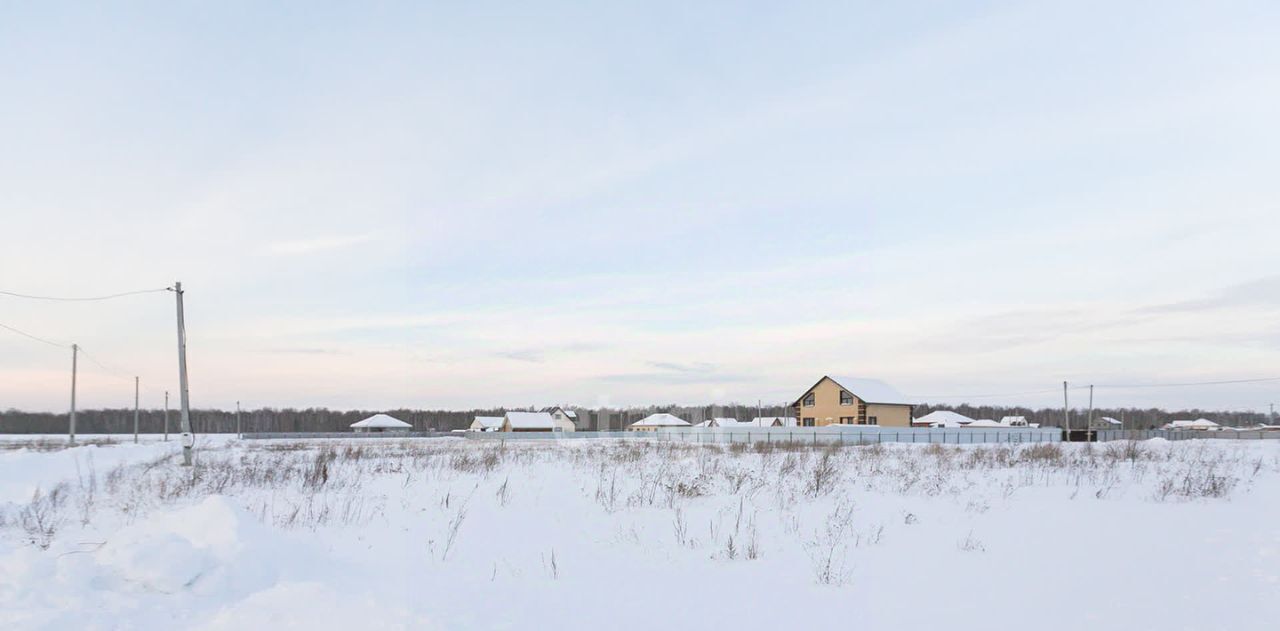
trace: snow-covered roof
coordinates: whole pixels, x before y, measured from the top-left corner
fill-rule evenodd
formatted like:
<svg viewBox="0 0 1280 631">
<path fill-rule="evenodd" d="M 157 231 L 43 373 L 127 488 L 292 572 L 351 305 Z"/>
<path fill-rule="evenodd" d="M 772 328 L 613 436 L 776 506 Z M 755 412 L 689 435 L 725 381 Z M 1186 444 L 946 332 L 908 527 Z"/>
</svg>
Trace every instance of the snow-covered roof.
<svg viewBox="0 0 1280 631">
<path fill-rule="evenodd" d="M 1109 424 L 1116 425 L 1122 425 L 1122 422 L 1114 418 L 1110 417 L 1101 417 L 1100 420 Z"/>
<path fill-rule="evenodd" d="M 569 410 L 560 406 L 553 406 L 544 408 L 539 412 L 553 413 L 553 414 L 557 411 L 564 413 L 567 417 L 576 419 L 577 415 L 575 411 Z"/>
<path fill-rule="evenodd" d="M 1168 425 L 1173 428 L 1183 428 L 1202 429 L 1219 427 L 1219 424 L 1204 418 L 1193 420 L 1177 420 L 1171 421 Z"/>
<path fill-rule="evenodd" d="M 503 426 L 504 417 L 498 416 L 499 417 L 487 416 L 476 416 L 473 423 L 485 428 L 497 428 Z"/>
<path fill-rule="evenodd" d="M 950 427 L 966 425 L 973 422 L 971 418 L 953 411 L 947 410 L 938 410 L 913 420 L 912 424 L 939 424 L 945 427 Z"/>
<path fill-rule="evenodd" d="M 739 422 L 736 418 L 720 417 L 716 417 L 699 423 L 694 427 L 713 427 L 724 428 L 747 427 L 753 426 L 748 422 Z"/>
<path fill-rule="evenodd" d="M 357 422 L 350 425 L 351 428 L 370 428 L 393 429 L 399 429 L 412 428 L 411 424 L 402 421 L 386 414 L 376 414 L 372 416 Z"/>
<path fill-rule="evenodd" d="M 1009 426 L 990 419 L 979 419 L 968 423 L 965 427 L 969 428 L 992 427 L 1005 427 Z"/>
<path fill-rule="evenodd" d="M 1016 426 L 1026 425 L 1027 423 L 1025 416 L 1004 416 L 1000 421 L 1001 425 Z"/>
<path fill-rule="evenodd" d="M 842 377 L 830 376 L 831 379 L 858 398 L 867 403 L 894 404 L 911 404 L 906 396 L 888 384 L 878 379 L 854 377 Z"/>
<path fill-rule="evenodd" d="M 546 429 L 550 430 L 556 428 L 554 420 L 550 413 L 546 412 L 507 412 L 505 418 L 510 424 L 513 429 Z"/>
<path fill-rule="evenodd" d="M 798 425 L 796 417 L 754 417 L 748 424 L 754 427 L 795 427 Z"/>
<path fill-rule="evenodd" d="M 632 427 L 685 427 L 690 426 L 690 423 L 673 415 L 665 413 L 656 413 L 632 424 Z"/>
</svg>

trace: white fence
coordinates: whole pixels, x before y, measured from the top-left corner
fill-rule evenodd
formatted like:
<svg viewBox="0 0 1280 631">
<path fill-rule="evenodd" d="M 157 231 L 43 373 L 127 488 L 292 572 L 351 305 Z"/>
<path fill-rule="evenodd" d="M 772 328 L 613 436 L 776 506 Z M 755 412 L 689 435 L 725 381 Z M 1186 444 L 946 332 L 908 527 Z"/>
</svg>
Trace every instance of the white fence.
<svg viewBox="0 0 1280 631">
<path fill-rule="evenodd" d="M 1120 440 L 1145 440 L 1153 438 L 1161 438 L 1169 440 L 1208 439 L 1241 440 L 1274 439 L 1280 440 L 1280 431 L 1245 431 L 1226 429 L 1214 431 L 1193 430 L 1096 430 L 1096 441 L 1100 442 Z"/>
<path fill-rule="evenodd" d="M 660 430 L 656 432 L 630 432 L 620 431 L 586 432 L 466 432 L 465 438 L 476 440 L 566 440 L 597 438 L 643 439 L 700 444 L 723 444 L 764 442 L 859 445 L 880 443 L 959 444 L 1060 442 L 1062 432 L 1055 428 L 982 428 L 960 429 L 922 428 L 879 428 L 868 426 L 837 427 L 830 426 L 817 428 L 689 428 Z"/>
</svg>

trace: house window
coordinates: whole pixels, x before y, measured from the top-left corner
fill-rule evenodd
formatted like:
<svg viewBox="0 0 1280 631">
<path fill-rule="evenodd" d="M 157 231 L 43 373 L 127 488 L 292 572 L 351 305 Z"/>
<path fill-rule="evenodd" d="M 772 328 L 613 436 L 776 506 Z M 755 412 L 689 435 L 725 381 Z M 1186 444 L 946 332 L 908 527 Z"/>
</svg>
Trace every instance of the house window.
<svg viewBox="0 0 1280 631">
<path fill-rule="evenodd" d="M 878 425 L 878 420 L 876 416 L 871 416 L 867 418 L 867 423 L 865 424 L 872 425 Z"/>
<path fill-rule="evenodd" d="M 815 419 L 812 417 L 805 417 L 802 421 L 802 426 L 807 427 L 814 427 L 815 423 Z"/>
<path fill-rule="evenodd" d="M 807 407 L 811 407 L 815 405 L 815 394 L 811 392 L 806 395 L 803 400 L 803 406 Z"/>
<path fill-rule="evenodd" d="M 840 405 L 845 406 L 853 405 L 853 397 L 850 393 L 845 391 L 840 391 Z"/>
<path fill-rule="evenodd" d="M 848 416 L 850 417 L 840 417 L 840 424 L 854 424 L 854 417 Z"/>
</svg>

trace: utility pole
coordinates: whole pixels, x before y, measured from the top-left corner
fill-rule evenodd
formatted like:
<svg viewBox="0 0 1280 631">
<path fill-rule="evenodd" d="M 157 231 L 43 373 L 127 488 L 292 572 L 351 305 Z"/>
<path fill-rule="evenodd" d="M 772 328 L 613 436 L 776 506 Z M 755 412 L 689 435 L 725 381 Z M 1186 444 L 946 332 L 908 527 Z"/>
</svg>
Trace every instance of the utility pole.
<svg viewBox="0 0 1280 631">
<path fill-rule="evenodd" d="M 139 377 L 135 375 L 135 400 L 134 423 L 134 441 L 136 445 L 139 441 Z"/>
<path fill-rule="evenodd" d="M 164 407 L 164 440 L 166 443 L 169 439 L 168 432 L 169 434 L 169 393 L 166 389 L 164 393 L 164 398 L 165 402 Z"/>
<path fill-rule="evenodd" d="M 1089 405 L 1088 420 L 1088 424 L 1086 429 L 1091 429 L 1093 426 L 1093 396 L 1094 386 L 1091 384 L 1089 387 Z"/>
<path fill-rule="evenodd" d="M 1064 428 L 1067 434 L 1066 437 L 1069 441 L 1070 435 L 1070 416 L 1068 398 L 1068 381 L 1063 381 L 1064 391 Z"/>
<path fill-rule="evenodd" d="M 77 343 L 72 345 L 73 354 L 70 407 L 69 424 L 69 444 L 75 446 L 76 428 L 76 385 L 77 369 L 78 347 Z"/>
<path fill-rule="evenodd" d="M 192 466 L 194 440 L 190 419 L 189 394 L 186 355 L 186 341 L 183 302 L 184 293 L 180 282 L 176 282 L 173 288 L 176 298 L 180 396 L 180 422 L 182 434 L 183 450 L 183 466 Z"/>
<path fill-rule="evenodd" d="M 241 423 L 241 414 L 240 403 L 238 400 L 236 403 L 236 428 L 237 438 L 242 438 Z"/>
</svg>

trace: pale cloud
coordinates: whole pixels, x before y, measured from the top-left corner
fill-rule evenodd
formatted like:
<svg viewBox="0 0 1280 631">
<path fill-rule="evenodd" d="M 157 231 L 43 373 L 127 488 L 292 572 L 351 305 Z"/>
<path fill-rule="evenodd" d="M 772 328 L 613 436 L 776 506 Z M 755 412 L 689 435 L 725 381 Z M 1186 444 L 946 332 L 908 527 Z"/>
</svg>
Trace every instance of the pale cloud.
<svg viewBox="0 0 1280 631">
<path fill-rule="evenodd" d="M 377 240 L 377 236 L 373 234 L 364 234 L 351 236 L 323 236 L 297 240 L 279 241 L 266 244 L 262 247 L 263 252 L 274 255 L 304 255 L 349 248 L 360 245 L 368 244 Z"/>
</svg>

